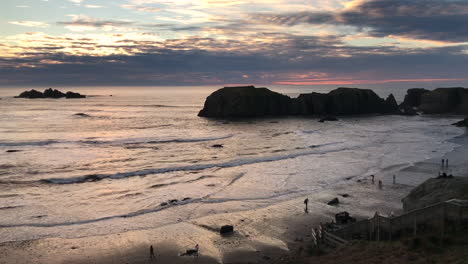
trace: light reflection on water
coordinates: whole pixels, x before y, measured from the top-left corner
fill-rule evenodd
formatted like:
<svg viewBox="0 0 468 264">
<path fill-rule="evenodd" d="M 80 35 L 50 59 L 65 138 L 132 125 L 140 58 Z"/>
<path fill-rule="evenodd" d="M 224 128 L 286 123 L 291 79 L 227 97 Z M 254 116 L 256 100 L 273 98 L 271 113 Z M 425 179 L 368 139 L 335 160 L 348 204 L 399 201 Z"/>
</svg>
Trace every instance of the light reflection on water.
<svg viewBox="0 0 468 264">
<path fill-rule="evenodd" d="M 338 122 L 319 123 L 314 119 L 293 117 L 287 118 L 259 119 L 230 122 L 198 118 L 197 113 L 212 88 L 171 90 L 163 89 L 109 89 L 98 89 L 100 95 L 82 100 L 32 100 L 4 98 L 0 102 L 0 221 L 0 233 L 5 241 L 59 234 L 66 236 L 86 235 L 152 227 L 213 213 L 256 208 L 325 188 L 351 176 L 371 174 L 398 164 L 406 164 L 439 155 L 453 148 L 453 144 L 442 142 L 461 133 L 460 129 L 447 126 L 455 120 L 426 117 L 361 117 L 344 118 Z M 97 94 L 96 90 L 80 88 L 79 92 Z M 58 184 L 84 181 L 88 182 L 76 184 Z M 222 144 L 223 148 L 214 148 L 214 144 Z M 20 150 L 10 154 L 6 150 Z M 76 116 L 81 112 L 88 116 Z M 178 202 L 170 204 L 176 198 Z M 297 91 L 287 90 L 292 94 Z"/>
</svg>

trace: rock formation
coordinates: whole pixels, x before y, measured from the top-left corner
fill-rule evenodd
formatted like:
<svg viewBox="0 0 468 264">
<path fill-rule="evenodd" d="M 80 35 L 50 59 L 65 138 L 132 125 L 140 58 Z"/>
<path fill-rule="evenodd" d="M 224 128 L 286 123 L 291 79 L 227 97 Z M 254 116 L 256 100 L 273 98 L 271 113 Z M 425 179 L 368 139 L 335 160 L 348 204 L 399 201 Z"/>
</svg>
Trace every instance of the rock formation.
<svg viewBox="0 0 468 264">
<path fill-rule="evenodd" d="M 421 103 L 421 98 L 423 94 L 430 92 L 429 90 L 422 88 L 412 88 L 407 90 L 407 94 L 405 96 L 402 106 L 412 107 L 416 107 L 420 105 Z"/>
<path fill-rule="evenodd" d="M 452 125 L 459 127 L 468 127 L 468 117 L 466 118 L 465 119 L 460 121 L 453 124 Z"/>
<path fill-rule="evenodd" d="M 408 89 L 404 102 L 400 106 L 401 111 L 405 114 L 415 114 L 417 109 L 418 110 L 425 114 L 442 114 L 446 113 L 459 114 L 468 114 L 468 89 L 460 87 L 456 87 L 452 88 L 438 88 L 432 91 L 421 88 Z"/>
<path fill-rule="evenodd" d="M 36 90 L 32 89 L 33 90 L 23 92 L 18 96 L 15 97 L 18 98 L 26 98 L 33 99 L 40 98 L 44 98 L 44 94 Z"/>
<path fill-rule="evenodd" d="M 421 103 L 418 108 L 422 111 L 427 114 L 455 113 L 462 114 L 468 114 L 468 89 L 464 88 L 456 87 L 458 88 L 438 88 L 428 93 L 424 93 L 421 97 Z"/>
<path fill-rule="evenodd" d="M 291 99 L 290 97 L 271 91 L 266 88 L 256 88 L 253 86 L 246 86 L 242 87 L 225 87 L 220 89 L 208 96 L 205 102 L 204 108 L 199 112 L 199 116 L 206 117 L 215 117 L 219 118 L 240 117 L 272 116 L 287 115 L 310 115 L 319 116 L 342 115 L 373 114 L 398 114 L 399 110 L 395 99 L 392 94 L 385 100 L 381 98 L 371 90 L 367 89 L 351 88 L 339 88 L 327 94 L 314 93 L 302 94 L 297 98 Z"/>
<path fill-rule="evenodd" d="M 78 93 L 71 92 L 67 92 L 66 94 L 60 91 L 55 89 L 49 88 L 50 89 L 46 89 L 43 93 L 33 89 L 32 90 L 23 92 L 19 95 L 14 98 L 26 98 L 30 99 L 45 98 L 51 98 L 55 99 L 64 98 L 70 99 L 75 98 L 86 98 L 86 96 Z"/>
<path fill-rule="evenodd" d="M 234 117 L 249 117 L 271 115 L 277 116 L 280 115 L 287 115 L 291 106 L 291 99 L 287 96 L 271 91 L 266 88 L 256 88 L 253 86 L 245 86 L 243 87 L 225 87 L 213 93 L 206 99 L 204 107 L 200 112 L 198 116 L 209 117 L 217 117 L 221 118 Z"/>
</svg>

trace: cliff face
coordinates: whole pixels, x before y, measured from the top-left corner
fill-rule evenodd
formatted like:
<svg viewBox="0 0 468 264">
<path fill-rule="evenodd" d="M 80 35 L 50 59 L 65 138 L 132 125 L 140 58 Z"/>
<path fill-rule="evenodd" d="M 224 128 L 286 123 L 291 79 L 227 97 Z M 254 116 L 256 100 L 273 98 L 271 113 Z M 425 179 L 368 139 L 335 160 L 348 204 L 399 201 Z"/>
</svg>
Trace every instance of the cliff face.
<svg viewBox="0 0 468 264">
<path fill-rule="evenodd" d="M 405 211 L 409 211 L 426 207 L 430 205 L 452 199 L 468 199 L 468 178 L 460 177 L 454 177 L 452 178 L 433 178 L 429 179 L 412 190 L 407 196 L 402 199 L 403 204 L 403 208 Z"/>
<path fill-rule="evenodd" d="M 468 89 L 460 87 L 456 87 L 454 88 L 438 88 L 432 91 L 420 88 L 409 89 L 404 101 L 400 106 L 400 108 L 407 112 L 414 108 L 426 114 L 442 114 L 446 113 L 459 114 L 468 114 Z"/>
<path fill-rule="evenodd" d="M 399 112 L 395 98 L 391 95 L 385 100 L 381 98 L 372 91 L 368 89 L 348 88 L 339 88 L 327 94 L 313 93 L 305 94 L 301 94 L 298 98 L 292 99 L 287 96 L 271 91 L 266 88 L 256 88 L 252 86 L 244 87 L 226 87 L 219 90 L 210 95 L 206 100 L 204 107 L 200 112 L 198 116 L 223 118 L 232 117 L 249 117 L 271 115 L 269 116 L 288 115 L 345 115 L 368 114 L 394 114 Z"/>
<path fill-rule="evenodd" d="M 427 93 L 422 94 L 421 99 L 421 103 L 418 108 L 425 113 L 429 114 L 452 113 L 464 114 L 468 114 L 468 89 L 458 87 L 456 88 L 439 88 Z"/>
</svg>

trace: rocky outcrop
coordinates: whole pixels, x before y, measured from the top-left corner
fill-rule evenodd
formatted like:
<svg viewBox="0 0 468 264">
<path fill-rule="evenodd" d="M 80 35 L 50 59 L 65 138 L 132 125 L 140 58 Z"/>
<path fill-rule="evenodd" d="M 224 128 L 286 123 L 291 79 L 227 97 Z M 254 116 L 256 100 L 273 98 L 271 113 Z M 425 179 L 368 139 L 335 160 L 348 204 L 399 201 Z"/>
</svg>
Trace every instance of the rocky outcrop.
<svg viewBox="0 0 468 264">
<path fill-rule="evenodd" d="M 400 106 L 402 113 L 408 115 L 414 115 L 419 111 L 425 114 L 443 114 L 447 113 L 456 114 L 468 114 L 468 89 L 460 87 L 455 87 L 453 88 L 438 88 L 432 91 L 421 88 L 417 88 L 409 89 L 403 103 Z"/>
<path fill-rule="evenodd" d="M 60 91 L 55 89 L 49 88 L 50 89 L 46 89 L 43 93 L 33 89 L 32 90 L 23 92 L 19 95 L 14 98 L 26 98 L 30 99 L 45 98 L 51 98 L 55 99 L 64 98 L 70 99 L 75 98 L 86 98 L 86 96 L 78 93 L 72 92 L 63 93 Z"/>
<path fill-rule="evenodd" d="M 33 99 L 40 98 L 44 98 L 44 94 L 43 93 L 33 89 L 32 90 L 23 92 L 19 95 L 15 97 L 18 98 L 26 98 Z"/>
<path fill-rule="evenodd" d="M 65 98 L 70 99 L 75 99 L 86 98 L 86 96 L 84 95 L 79 94 L 81 93 L 69 92 L 71 91 L 67 92 L 65 95 Z"/>
<path fill-rule="evenodd" d="M 421 102 L 418 107 L 423 113 L 430 114 L 454 113 L 459 114 L 468 114 L 468 89 L 459 87 L 454 88 L 438 88 L 431 92 L 422 94 L 421 98 Z"/>
<path fill-rule="evenodd" d="M 43 94 L 45 98 L 52 98 L 56 99 L 65 97 L 66 95 L 60 91 L 55 89 L 49 88 L 50 89 L 46 89 Z"/>
<path fill-rule="evenodd" d="M 270 115 L 276 116 L 289 114 L 291 106 L 291 99 L 287 96 L 271 91 L 266 88 L 256 88 L 253 86 L 244 86 L 242 87 L 225 87 L 216 91 L 206 98 L 204 108 L 199 112 L 199 116 L 208 117 L 228 118 L 229 117 L 250 117 Z"/>
<path fill-rule="evenodd" d="M 452 125 L 459 127 L 468 127 L 468 118 L 464 118 L 466 119 L 460 121 L 453 124 Z"/>
<path fill-rule="evenodd" d="M 430 205 L 452 199 L 468 199 L 468 178 L 463 177 L 441 178 L 432 178 L 426 181 L 415 188 L 408 195 L 402 199 L 403 205 L 403 210 L 408 211 L 423 208 Z"/>
<path fill-rule="evenodd" d="M 301 94 L 298 98 L 292 99 L 287 96 L 271 91 L 266 88 L 256 88 L 253 86 L 246 86 L 242 87 L 225 87 L 213 93 L 206 99 L 204 107 L 199 113 L 199 116 L 223 118 L 236 117 L 272 116 L 285 115 L 310 115 L 319 116 L 342 115 L 377 114 L 397 114 L 399 111 L 395 98 L 391 95 L 385 100 L 381 98 L 371 90 L 367 89 L 351 88 L 339 88 L 327 94 L 313 93 L 305 94 Z"/>
<path fill-rule="evenodd" d="M 418 107 L 421 103 L 421 98 L 423 94 L 430 92 L 429 90 L 422 88 L 410 88 L 412 89 L 408 89 L 403 102 L 401 105 L 401 107 L 410 107 L 408 108 Z"/>
</svg>

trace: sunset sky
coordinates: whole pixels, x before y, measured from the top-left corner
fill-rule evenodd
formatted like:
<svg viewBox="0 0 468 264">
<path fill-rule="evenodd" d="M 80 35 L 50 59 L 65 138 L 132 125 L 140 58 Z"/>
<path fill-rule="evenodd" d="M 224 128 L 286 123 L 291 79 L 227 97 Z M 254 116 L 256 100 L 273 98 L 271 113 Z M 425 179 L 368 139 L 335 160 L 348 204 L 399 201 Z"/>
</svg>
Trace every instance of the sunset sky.
<svg viewBox="0 0 468 264">
<path fill-rule="evenodd" d="M 468 86 L 468 0 L 208 0 L 3 0 L 0 5 L 0 86 L 35 85 L 222 85 L 226 84 L 357 85 L 371 84 L 410 87 L 428 84 L 435 86 Z"/>
</svg>

